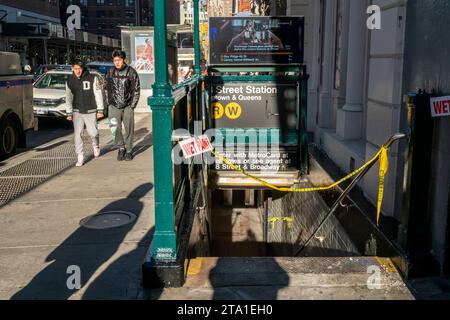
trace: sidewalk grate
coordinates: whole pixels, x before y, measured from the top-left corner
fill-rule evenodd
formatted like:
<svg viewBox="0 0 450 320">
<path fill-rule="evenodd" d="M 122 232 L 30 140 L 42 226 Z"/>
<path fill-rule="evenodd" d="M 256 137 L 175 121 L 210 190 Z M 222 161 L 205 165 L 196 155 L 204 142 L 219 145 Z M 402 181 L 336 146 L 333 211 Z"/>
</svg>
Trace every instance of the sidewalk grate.
<svg viewBox="0 0 450 320">
<path fill-rule="evenodd" d="M 22 177 L 45 176 L 51 176 L 72 165 L 76 162 L 74 157 L 72 158 L 68 158 L 62 159 L 58 158 L 50 159 L 37 159 L 33 158 L 24 162 L 1 173 L 0 172 L 0 177 Z"/>
<path fill-rule="evenodd" d="M 44 177 L 13 177 L 11 178 L 0 178 L 0 207 L 25 192 L 44 182 L 48 178 Z"/>
<path fill-rule="evenodd" d="M 0 172 L 0 208 L 4 205 L 56 175 L 71 167 L 73 167 L 77 161 L 73 142 L 67 142 L 34 157 L 19 164 Z M 86 136 L 83 137 L 84 145 L 85 158 L 92 157 L 93 152 L 90 138 Z"/>
<path fill-rule="evenodd" d="M 69 142 L 67 143 L 62 145 L 56 148 L 52 149 L 47 152 L 44 153 L 37 156 L 36 159 L 51 158 L 76 158 L 75 147 L 74 149 L 74 144 Z"/>
</svg>

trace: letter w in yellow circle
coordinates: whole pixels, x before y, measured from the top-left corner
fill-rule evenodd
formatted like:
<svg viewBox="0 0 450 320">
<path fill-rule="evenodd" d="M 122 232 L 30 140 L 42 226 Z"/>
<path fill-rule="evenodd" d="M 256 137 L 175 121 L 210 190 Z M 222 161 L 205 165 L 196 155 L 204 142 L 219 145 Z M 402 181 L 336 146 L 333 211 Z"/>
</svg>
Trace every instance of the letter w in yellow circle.
<svg viewBox="0 0 450 320">
<path fill-rule="evenodd" d="M 227 105 L 225 109 L 225 113 L 228 118 L 234 120 L 240 118 L 242 114 L 242 109 L 240 105 L 238 103 L 232 102 Z"/>
</svg>

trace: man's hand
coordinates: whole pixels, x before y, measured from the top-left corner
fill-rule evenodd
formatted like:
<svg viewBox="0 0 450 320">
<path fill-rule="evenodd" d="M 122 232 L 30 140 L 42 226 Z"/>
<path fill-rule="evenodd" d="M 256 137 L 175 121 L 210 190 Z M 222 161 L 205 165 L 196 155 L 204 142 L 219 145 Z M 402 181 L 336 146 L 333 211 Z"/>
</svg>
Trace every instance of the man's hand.
<svg viewBox="0 0 450 320">
<path fill-rule="evenodd" d="M 67 118 L 68 121 L 72 122 L 73 120 L 73 116 L 72 115 L 68 115 Z"/>
<path fill-rule="evenodd" d="M 103 119 L 104 117 L 104 116 L 103 112 L 97 112 L 97 119 Z"/>
</svg>

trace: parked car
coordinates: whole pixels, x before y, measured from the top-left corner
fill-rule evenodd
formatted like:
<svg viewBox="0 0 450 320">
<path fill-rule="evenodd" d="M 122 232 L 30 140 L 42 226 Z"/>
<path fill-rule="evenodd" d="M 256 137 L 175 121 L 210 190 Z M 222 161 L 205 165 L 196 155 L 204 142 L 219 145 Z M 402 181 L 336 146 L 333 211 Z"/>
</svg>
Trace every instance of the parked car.
<svg viewBox="0 0 450 320">
<path fill-rule="evenodd" d="M 114 65 L 112 62 L 105 62 L 93 61 L 95 62 L 91 62 L 86 65 L 89 71 L 96 71 L 102 75 L 104 77 L 106 77 L 106 75 L 111 68 L 115 66 Z"/>
<path fill-rule="evenodd" d="M 41 76 L 49 71 L 56 70 L 64 70 L 71 71 L 71 67 L 72 68 L 70 65 L 52 64 L 48 64 L 44 65 L 41 65 L 35 70 L 34 75 L 34 81 L 37 81 L 39 78 Z"/>
<path fill-rule="evenodd" d="M 32 82 L 33 76 L 29 75 L 24 75 L 21 69 L 20 58 L 18 54 L 7 52 L 0 52 L 0 148 L 0 161 L 15 155 L 17 147 L 26 147 L 26 131 L 34 128 L 34 119 L 32 103 L 33 95 L 33 91 Z"/>
<path fill-rule="evenodd" d="M 65 92 L 67 79 L 72 73 L 72 71 L 62 70 L 53 70 L 42 76 L 35 82 L 33 91 L 34 91 L 33 107 L 35 116 L 41 118 L 64 118 L 67 116 L 66 111 L 66 97 Z M 102 75 L 94 71 L 89 71 L 97 76 L 102 87 L 102 91 L 104 92 L 104 99 L 105 101 L 104 79 Z M 105 116 L 107 116 L 107 108 L 105 108 Z"/>
</svg>

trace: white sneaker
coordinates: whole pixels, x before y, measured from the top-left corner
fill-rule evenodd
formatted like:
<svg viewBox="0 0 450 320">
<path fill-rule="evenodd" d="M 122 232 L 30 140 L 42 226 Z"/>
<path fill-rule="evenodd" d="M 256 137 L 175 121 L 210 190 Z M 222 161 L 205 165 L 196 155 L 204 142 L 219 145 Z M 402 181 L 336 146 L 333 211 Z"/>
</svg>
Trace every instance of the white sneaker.
<svg viewBox="0 0 450 320">
<path fill-rule="evenodd" d="M 94 147 L 94 157 L 96 158 L 100 157 L 101 151 L 99 147 Z"/>
<path fill-rule="evenodd" d="M 79 155 L 78 158 L 78 162 L 76 163 L 76 167 L 82 167 L 84 164 L 84 157 L 83 155 Z"/>
</svg>

